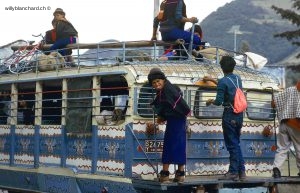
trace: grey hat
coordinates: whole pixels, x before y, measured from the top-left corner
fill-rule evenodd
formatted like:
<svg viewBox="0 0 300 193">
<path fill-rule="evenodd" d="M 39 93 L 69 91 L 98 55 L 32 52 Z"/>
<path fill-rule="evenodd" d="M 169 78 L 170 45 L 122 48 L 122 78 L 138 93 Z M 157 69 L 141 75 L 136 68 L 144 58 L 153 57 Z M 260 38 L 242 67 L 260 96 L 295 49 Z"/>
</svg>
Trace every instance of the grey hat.
<svg viewBox="0 0 300 193">
<path fill-rule="evenodd" d="M 65 13 L 62 8 L 58 8 L 54 11 L 53 16 L 57 13 L 64 15 L 65 15 Z"/>
<path fill-rule="evenodd" d="M 152 68 L 149 73 L 148 76 L 148 80 L 150 84 L 151 84 L 153 80 L 158 79 L 166 79 L 166 77 L 164 73 L 158 68 Z"/>
</svg>

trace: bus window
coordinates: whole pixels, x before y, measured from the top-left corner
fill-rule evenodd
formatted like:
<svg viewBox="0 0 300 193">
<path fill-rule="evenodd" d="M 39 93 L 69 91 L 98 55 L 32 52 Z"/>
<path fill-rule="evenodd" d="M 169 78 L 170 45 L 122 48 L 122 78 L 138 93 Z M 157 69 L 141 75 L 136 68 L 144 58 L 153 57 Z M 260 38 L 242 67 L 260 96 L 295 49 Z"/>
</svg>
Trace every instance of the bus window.
<svg viewBox="0 0 300 193">
<path fill-rule="evenodd" d="M 43 84 L 42 106 L 42 124 L 45 125 L 61 125 L 61 118 L 62 108 L 61 110 L 62 102 L 62 84 L 61 80 L 52 80 L 50 81 L 44 81 Z"/>
<path fill-rule="evenodd" d="M 150 104 L 154 99 L 155 95 L 156 94 L 154 89 L 149 84 L 145 84 L 139 91 L 138 95 L 138 99 L 137 112 L 141 117 L 149 118 L 153 117 L 153 112 L 152 108 Z"/>
<path fill-rule="evenodd" d="M 274 110 L 271 106 L 272 97 L 272 93 L 268 92 L 264 92 L 254 91 L 249 90 L 248 92 L 247 90 L 247 97 L 248 107 L 246 112 L 249 119 L 256 120 L 273 120 L 275 115 L 275 111 Z"/>
<path fill-rule="evenodd" d="M 100 113 L 98 117 L 96 114 L 96 119 L 99 125 L 117 125 L 123 122 L 124 122 L 128 104 L 129 97 L 128 84 L 124 76 L 120 75 L 112 75 L 110 76 L 103 76 L 100 78 L 101 82 L 100 89 L 101 90 L 100 95 L 100 101 L 101 99 L 100 108 Z"/>
<path fill-rule="evenodd" d="M 82 77 L 76 78 L 68 79 L 67 84 L 68 91 L 67 94 L 67 98 L 66 121 L 66 128 L 67 132 L 72 133 L 87 133 L 91 132 L 92 118 L 91 119 L 92 113 L 92 77 Z"/>
<path fill-rule="evenodd" d="M 10 85 L 1 85 L 0 88 L 0 124 L 2 124 L 4 125 L 8 123 L 8 119 L 10 115 L 11 98 L 10 96 L 11 92 L 11 88 Z"/>
<path fill-rule="evenodd" d="M 18 84 L 18 105 L 17 120 L 17 124 L 32 125 L 34 124 L 35 114 L 34 106 L 35 104 L 35 82 L 31 83 L 22 83 Z"/>
<path fill-rule="evenodd" d="M 213 105 L 206 106 L 206 102 L 208 99 L 215 98 L 216 96 L 216 92 L 215 90 L 211 90 L 201 88 L 197 90 L 195 95 L 194 108 L 193 107 L 195 117 L 200 119 L 201 118 L 221 118 L 223 113 L 223 109 L 221 106 L 217 106 Z"/>
</svg>

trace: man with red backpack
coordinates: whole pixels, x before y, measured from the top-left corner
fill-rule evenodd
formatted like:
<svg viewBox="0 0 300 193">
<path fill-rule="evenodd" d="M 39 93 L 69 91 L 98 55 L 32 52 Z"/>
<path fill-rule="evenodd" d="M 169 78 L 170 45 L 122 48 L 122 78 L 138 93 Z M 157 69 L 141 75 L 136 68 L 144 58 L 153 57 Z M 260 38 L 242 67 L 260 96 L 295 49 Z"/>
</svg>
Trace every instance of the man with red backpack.
<svg viewBox="0 0 300 193">
<path fill-rule="evenodd" d="M 241 130 L 243 123 L 243 110 L 236 111 L 235 106 L 235 96 L 238 89 L 242 89 L 242 83 L 241 78 L 237 75 L 232 73 L 236 64 L 235 60 L 230 56 L 223 56 L 220 62 L 220 65 L 225 76 L 218 81 L 218 82 L 212 78 L 206 77 L 203 78 L 204 81 L 214 81 L 217 85 L 217 94 L 215 99 L 210 99 L 206 102 L 207 106 L 211 104 L 219 106 L 221 105 L 224 106 L 224 110 L 222 118 L 222 126 L 225 144 L 226 148 L 229 153 L 229 169 L 227 173 L 219 180 L 245 180 L 246 178 L 244 158 L 243 157 L 240 145 L 240 140 Z"/>
</svg>

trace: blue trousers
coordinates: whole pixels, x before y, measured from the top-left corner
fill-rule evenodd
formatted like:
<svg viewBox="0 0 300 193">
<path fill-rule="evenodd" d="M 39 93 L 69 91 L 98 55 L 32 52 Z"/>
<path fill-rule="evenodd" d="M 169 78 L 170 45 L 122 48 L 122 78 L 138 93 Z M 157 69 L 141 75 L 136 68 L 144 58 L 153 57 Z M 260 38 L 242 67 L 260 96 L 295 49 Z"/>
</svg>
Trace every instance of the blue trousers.
<svg viewBox="0 0 300 193">
<path fill-rule="evenodd" d="M 238 114 L 233 113 L 232 109 L 230 108 L 225 108 L 224 111 L 222 119 L 222 125 L 225 144 L 225 145 L 230 156 L 229 159 L 230 164 L 228 173 L 237 174 L 245 171 L 245 164 L 240 145 L 240 139 L 241 131 L 243 120 L 243 115 L 242 113 Z"/>
<path fill-rule="evenodd" d="M 50 48 L 50 50 L 55 50 L 59 49 L 58 51 L 62 56 L 69 55 L 71 55 L 67 52 L 71 52 L 67 50 L 69 49 L 64 49 L 68 44 L 72 44 L 76 43 L 76 37 L 72 36 L 71 37 L 60 39 L 57 40 Z"/>
<path fill-rule="evenodd" d="M 163 42 L 164 41 L 176 41 L 178 39 L 182 39 L 185 41 L 185 45 L 187 49 L 191 40 L 191 32 L 183 30 L 178 28 L 175 28 L 170 31 L 161 33 Z M 198 48 L 201 44 L 201 40 L 199 36 L 195 35 L 193 37 L 193 49 L 198 49 Z"/>
</svg>

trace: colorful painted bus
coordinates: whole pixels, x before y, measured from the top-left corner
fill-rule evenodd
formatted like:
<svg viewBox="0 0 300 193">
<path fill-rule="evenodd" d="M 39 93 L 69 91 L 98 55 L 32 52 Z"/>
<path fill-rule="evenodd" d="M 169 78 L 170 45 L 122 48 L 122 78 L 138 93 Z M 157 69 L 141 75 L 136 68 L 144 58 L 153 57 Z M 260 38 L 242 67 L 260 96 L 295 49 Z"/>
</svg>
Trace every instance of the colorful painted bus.
<svg viewBox="0 0 300 193">
<path fill-rule="evenodd" d="M 103 192 L 118 193 L 151 192 L 196 192 L 198 187 L 207 186 L 216 182 L 216 176 L 227 173 L 229 156 L 224 144 L 221 123 L 222 107 L 206 106 L 206 99 L 216 96 L 216 84 L 201 81 L 205 75 L 218 79 L 224 75 L 218 63 L 221 56 L 216 48 L 215 58 L 196 60 L 188 53 L 182 58 L 160 60 L 159 56 L 164 46 L 162 42 L 121 42 L 93 44 L 72 44 L 74 63 L 71 67 L 57 59 L 55 64 L 47 59 L 46 65 L 56 66 L 50 70 L 41 70 L 42 59 L 37 56 L 35 61 L 28 62 L 32 70 L 25 73 L 3 73 L 0 77 L 0 90 L 1 94 L 0 109 L 0 188 L 16 191 L 31 192 L 78 193 Z M 241 145 L 246 164 L 247 176 L 263 175 L 271 177 L 272 164 L 276 147 L 274 130 L 276 126 L 275 113 L 271 106 L 272 94 L 280 89 L 277 78 L 269 74 L 242 66 L 236 66 L 235 73 L 241 76 L 248 103 L 248 107 L 244 114 L 244 121 L 241 138 Z M 161 155 L 165 125 L 159 125 L 153 130 L 147 129 L 147 123 L 155 121 L 156 116 L 153 112 L 150 103 L 156 94 L 147 81 L 147 75 L 152 67 L 159 67 L 171 82 L 179 86 L 184 93 L 184 97 L 193 111 L 188 120 L 186 131 L 187 149 L 186 180 L 180 187 L 173 182 L 162 186 L 157 180 L 158 173 L 161 169 Z M 234 56 L 238 54 L 227 50 L 226 54 Z M 173 177 L 176 168 L 172 166 L 170 172 Z"/>
</svg>

